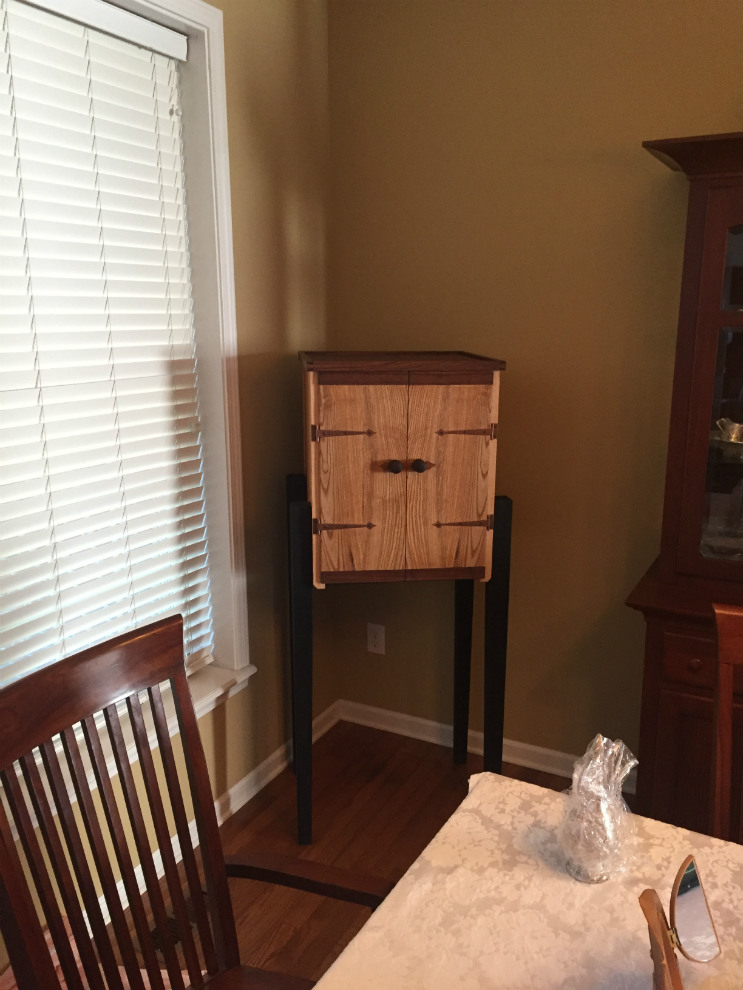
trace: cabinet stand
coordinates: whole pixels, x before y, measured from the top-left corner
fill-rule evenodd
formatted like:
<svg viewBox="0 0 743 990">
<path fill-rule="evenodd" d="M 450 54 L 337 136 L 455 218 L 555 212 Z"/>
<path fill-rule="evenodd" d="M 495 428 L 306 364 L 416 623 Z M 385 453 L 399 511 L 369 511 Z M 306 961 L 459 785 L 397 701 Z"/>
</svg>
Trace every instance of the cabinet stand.
<svg viewBox="0 0 743 990">
<path fill-rule="evenodd" d="M 312 678 L 313 667 L 312 572 L 312 518 L 305 475 L 288 475 L 286 484 L 289 563 L 289 592 L 293 764 L 296 777 L 298 842 L 306 845 L 312 842 Z M 495 496 L 491 579 L 485 584 L 483 766 L 486 771 L 501 772 L 502 759 L 510 565 L 512 502 L 507 496 Z M 466 762 L 468 733 L 474 580 L 455 580 L 453 739 L 453 760 L 460 765 Z"/>
</svg>

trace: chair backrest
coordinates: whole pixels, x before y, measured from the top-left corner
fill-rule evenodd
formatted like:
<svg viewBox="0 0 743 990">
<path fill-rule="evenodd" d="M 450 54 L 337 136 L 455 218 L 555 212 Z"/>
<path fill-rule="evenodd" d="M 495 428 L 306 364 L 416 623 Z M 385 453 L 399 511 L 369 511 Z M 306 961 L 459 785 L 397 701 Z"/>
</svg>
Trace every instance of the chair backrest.
<svg viewBox="0 0 743 990">
<path fill-rule="evenodd" d="M 717 671 L 714 704 L 714 755 L 712 817 L 711 832 L 719 838 L 741 841 L 740 831 L 743 826 L 743 815 L 738 815 L 737 828 L 734 823 L 731 797 L 733 789 L 734 769 L 740 770 L 743 756 L 743 733 L 736 748 L 734 744 L 734 714 L 733 703 L 736 668 L 743 669 L 743 607 L 723 604 L 713 604 L 717 635 Z M 743 775 L 741 771 L 735 790 L 740 795 Z"/>
<path fill-rule="evenodd" d="M 208 773 L 184 669 L 181 617 L 162 620 L 35 672 L 0 690 L 0 929 L 20 990 L 59 990 L 58 969 L 70 990 L 163 987 L 165 970 L 172 988 L 202 985 L 202 973 L 214 974 L 239 963 L 237 941 Z M 169 722 L 176 720 L 179 736 L 171 739 Z M 196 837 L 191 834 L 189 818 L 195 819 Z"/>
</svg>

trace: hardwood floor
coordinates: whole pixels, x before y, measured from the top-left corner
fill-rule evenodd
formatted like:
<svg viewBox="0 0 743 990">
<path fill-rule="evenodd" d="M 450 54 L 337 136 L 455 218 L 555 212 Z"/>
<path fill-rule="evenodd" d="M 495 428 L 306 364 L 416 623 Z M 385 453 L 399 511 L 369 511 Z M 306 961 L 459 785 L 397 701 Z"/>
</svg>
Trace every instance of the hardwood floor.
<svg viewBox="0 0 743 990">
<path fill-rule="evenodd" d="M 243 845 L 293 855 L 322 863 L 364 870 L 396 883 L 467 794 L 467 778 L 482 769 L 482 757 L 470 756 L 466 765 L 454 766 L 450 749 L 341 721 L 313 747 L 314 771 L 313 844 L 297 846 L 294 776 L 286 769 L 221 828 L 225 852 L 234 852 Z M 230 880 L 243 963 L 317 980 L 369 917 L 369 909 L 250 881 Z M 569 786 L 569 780 L 505 764 L 504 774 L 560 790 Z"/>
</svg>

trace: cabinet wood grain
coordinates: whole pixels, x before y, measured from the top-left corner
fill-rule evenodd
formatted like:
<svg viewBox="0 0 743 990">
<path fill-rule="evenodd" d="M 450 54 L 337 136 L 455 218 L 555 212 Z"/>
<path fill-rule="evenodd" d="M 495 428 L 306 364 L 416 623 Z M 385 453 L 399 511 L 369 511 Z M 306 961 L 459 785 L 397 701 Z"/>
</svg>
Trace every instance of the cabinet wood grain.
<svg viewBox="0 0 743 990">
<path fill-rule="evenodd" d="M 403 385 L 320 385 L 318 406 L 317 473 L 318 512 L 316 516 L 319 542 L 320 572 L 398 570 L 405 567 L 405 512 L 407 472 L 393 473 L 388 469 L 389 461 L 406 456 L 407 387 Z"/>
<path fill-rule="evenodd" d="M 410 472 L 408 482 L 406 567 L 414 569 L 485 566 L 491 557 L 492 544 L 491 511 L 493 506 L 496 439 L 491 438 L 493 394 L 492 385 L 412 385 L 409 393 L 408 460 L 421 459 L 427 465 L 423 473 Z"/>
<path fill-rule="evenodd" d="M 499 390 L 500 360 L 458 352 L 303 352 L 300 356 L 305 370 L 305 452 L 313 530 L 313 581 L 318 588 L 329 582 L 470 578 L 488 580 L 491 570 Z"/>
</svg>

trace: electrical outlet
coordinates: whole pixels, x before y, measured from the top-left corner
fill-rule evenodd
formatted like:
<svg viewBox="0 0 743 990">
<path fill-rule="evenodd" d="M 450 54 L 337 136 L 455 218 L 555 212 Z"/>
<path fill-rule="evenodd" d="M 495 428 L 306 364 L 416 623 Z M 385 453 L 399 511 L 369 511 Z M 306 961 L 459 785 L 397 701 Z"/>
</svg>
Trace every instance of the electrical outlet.
<svg viewBox="0 0 743 990">
<path fill-rule="evenodd" d="M 379 624 L 367 623 L 367 652 L 384 655 L 385 653 L 385 627 Z"/>
</svg>

